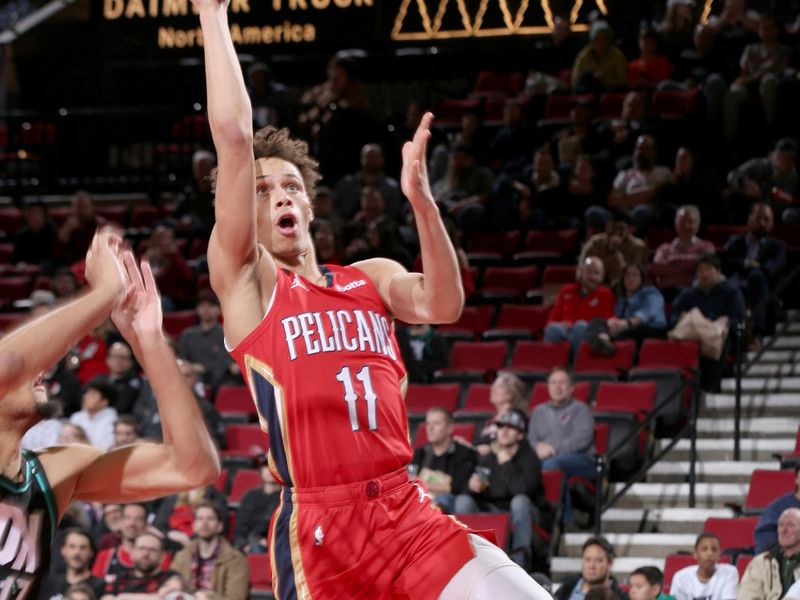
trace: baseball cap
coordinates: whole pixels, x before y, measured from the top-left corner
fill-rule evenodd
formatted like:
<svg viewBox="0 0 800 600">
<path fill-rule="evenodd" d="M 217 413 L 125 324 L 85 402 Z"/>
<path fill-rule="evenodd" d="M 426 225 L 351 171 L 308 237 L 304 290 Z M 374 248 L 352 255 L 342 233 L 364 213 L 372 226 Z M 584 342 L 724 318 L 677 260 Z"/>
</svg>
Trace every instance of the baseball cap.
<svg viewBox="0 0 800 600">
<path fill-rule="evenodd" d="M 503 425 L 512 427 L 524 433 L 527 431 L 527 419 L 523 412 L 516 409 L 510 409 L 505 412 L 499 417 L 495 423 L 498 426 Z"/>
</svg>

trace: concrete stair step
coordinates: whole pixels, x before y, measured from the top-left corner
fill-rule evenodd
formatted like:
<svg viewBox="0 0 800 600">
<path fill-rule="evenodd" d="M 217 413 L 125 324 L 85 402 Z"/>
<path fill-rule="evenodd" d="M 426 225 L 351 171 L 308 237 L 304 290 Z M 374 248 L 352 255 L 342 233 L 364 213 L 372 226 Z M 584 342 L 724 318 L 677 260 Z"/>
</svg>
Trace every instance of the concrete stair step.
<svg viewBox="0 0 800 600">
<path fill-rule="evenodd" d="M 792 392 L 800 391 L 800 377 L 746 377 L 742 379 L 742 392 Z M 724 392 L 735 392 L 735 379 L 731 378 L 722 379 L 721 390 Z"/>
<path fill-rule="evenodd" d="M 770 349 L 780 350 L 787 349 L 800 349 L 800 335 L 783 335 L 778 338 L 771 347 Z"/>
<path fill-rule="evenodd" d="M 627 581 L 629 574 L 640 567 L 647 566 L 655 566 L 663 571 L 665 558 L 649 557 L 629 557 L 619 556 L 614 560 L 612 572 L 614 576 L 621 581 Z M 566 557 L 559 556 L 553 558 L 551 564 L 551 572 L 553 581 L 557 583 L 567 576 L 581 572 L 582 563 L 580 558 Z"/>
<path fill-rule="evenodd" d="M 740 445 L 740 459 L 744 461 L 767 462 L 773 459 L 773 454 L 789 454 L 794 450 L 795 438 L 742 438 Z M 734 442 L 732 437 L 719 439 L 710 438 L 697 440 L 698 462 L 733 460 Z M 686 439 L 679 441 L 665 457 L 666 461 L 684 461 L 689 460 L 690 440 Z M 657 440 L 657 449 L 659 450 L 668 444 L 670 440 Z"/>
<path fill-rule="evenodd" d="M 777 470 L 779 466 L 778 460 L 770 461 L 698 461 L 696 465 L 696 476 L 698 482 L 715 483 L 749 483 L 753 470 L 758 469 Z M 648 483 L 667 482 L 683 483 L 688 480 L 690 463 L 686 461 L 660 461 L 649 470 L 647 478 Z"/>
<path fill-rule="evenodd" d="M 759 393 L 743 391 L 741 399 L 742 418 L 772 417 L 785 416 L 792 417 L 800 423 L 800 393 Z M 735 393 L 720 393 L 718 394 L 706 394 L 701 405 L 700 414 L 701 418 L 713 418 L 733 417 L 735 412 Z"/>
<path fill-rule="evenodd" d="M 755 364 L 748 369 L 745 375 L 747 377 L 765 377 L 769 376 L 774 377 L 800 376 L 800 364 L 790 360 L 790 362 L 775 362 L 759 363 Z"/>
<path fill-rule="evenodd" d="M 631 557 L 646 556 L 664 558 L 670 554 L 681 551 L 692 551 L 696 538 L 696 534 L 634 533 L 608 533 L 604 535 L 614 547 L 618 556 L 627 556 Z M 571 557 L 580 557 L 582 546 L 592 535 L 588 533 L 571 533 L 563 535 L 562 542 L 563 555 Z"/>
<path fill-rule="evenodd" d="M 800 348 L 792 350 L 793 349 L 775 349 L 771 348 L 762 353 L 758 360 L 759 360 L 758 364 L 765 364 L 786 363 L 795 362 L 800 356 Z M 747 352 L 747 360 L 750 361 L 754 359 L 757 353 L 755 352 Z"/>
<path fill-rule="evenodd" d="M 689 483 L 639 483 L 633 485 L 627 492 L 616 504 L 613 508 L 659 508 L 688 507 L 689 495 Z M 697 483 L 695 487 L 696 503 L 696 508 L 715 508 L 724 507 L 726 503 L 742 504 L 747 492 L 748 484 L 742 483 Z M 614 483 L 611 491 L 615 494 L 625 486 L 621 483 Z"/>
<path fill-rule="evenodd" d="M 766 417 L 751 417 L 741 419 L 740 424 L 742 436 L 763 438 L 790 437 L 795 435 L 800 419 L 796 421 L 790 418 Z M 699 418 L 697 423 L 698 429 L 698 437 L 715 438 L 725 438 L 730 439 L 735 430 L 735 419 L 711 418 Z"/>
<path fill-rule="evenodd" d="M 706 519 L 712 517 L 729 518 L 734 516 L 733 510 L 726 508 L 667 508 L 651 509 L 629 508 L 612 508 L 603 513 L 603 532 L 608 533 L 624 533 L 653 532 L 675 534 L 689 534 L 696 535 L 701 532 Z"/>
</svg>

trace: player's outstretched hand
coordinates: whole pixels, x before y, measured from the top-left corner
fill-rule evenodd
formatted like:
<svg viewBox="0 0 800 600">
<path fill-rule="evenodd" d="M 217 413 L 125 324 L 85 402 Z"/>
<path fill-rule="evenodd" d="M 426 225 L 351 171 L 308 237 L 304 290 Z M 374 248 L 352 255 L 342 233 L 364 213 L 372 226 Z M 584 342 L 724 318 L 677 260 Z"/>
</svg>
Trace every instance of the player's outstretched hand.
<svg viewBox="0 0 800 600">
<path fill-rule="evenodd" d="M 137 355 L 141 358 L 141 343 L 144 338 L 151 336 L 162 336 L 162 317 L 161 301 L 152 271 L 147 261 L 142 261 L 139 268 L 133 255 L 130 251 L 126 251 L 121 254 L 124 267 L 132 282 L 132 289 L 125 302 L 112 313 L 112 320 L 119 331 L 131 345 Z"/>
<path fill-rule="evenodd" d="M 435 205 L 428 178 L 427 161 L 427 145 L 431 136 L 430 127 L 433 115 L 428 111 L 423 117 L 417 130 L 412 140 L 405 143 L 402 150 L 403 162 L 401 176 L 401 188 L 415 210 Z"/>
<path fill-rule="evenodd" d="M 104 228 L 96 233 L 86 257 L 85 274 L 87 281 L 92 289 L 106 289 L 114 298 L 114 307 L 121 305 L 131 289 L 131 280 L 123 264 L 121 255 L 122 239 L 116 231 L 110 228 Z"/>
</svg>

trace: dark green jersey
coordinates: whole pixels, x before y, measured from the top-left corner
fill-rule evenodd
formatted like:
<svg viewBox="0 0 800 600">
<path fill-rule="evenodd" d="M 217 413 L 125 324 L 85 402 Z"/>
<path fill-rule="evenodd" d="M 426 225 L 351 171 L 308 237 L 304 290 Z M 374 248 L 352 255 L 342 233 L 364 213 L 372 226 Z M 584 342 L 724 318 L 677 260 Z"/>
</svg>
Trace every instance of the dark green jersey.
<svg viewBox="0 0 800 600">
<path fill-rule="evenodd" d="M 0 600 L 21 600 L 34 598 L 42 579 L 46 575 L 49 564 L 51 544 L 54 538 L 58 515 L 55 499 L 41 463 L 34 453 L 23 450 L 23 478 L 21 482 L 14 482 L 0 475 Z"/>
</svg>

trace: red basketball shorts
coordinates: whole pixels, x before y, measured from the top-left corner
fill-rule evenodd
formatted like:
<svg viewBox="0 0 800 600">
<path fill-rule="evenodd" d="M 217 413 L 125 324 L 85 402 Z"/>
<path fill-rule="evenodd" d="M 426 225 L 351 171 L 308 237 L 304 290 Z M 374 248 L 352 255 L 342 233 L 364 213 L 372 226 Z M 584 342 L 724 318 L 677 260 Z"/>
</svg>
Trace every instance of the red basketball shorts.
<svg viewBox="0 0 800 600">
<path fill-rule="evenodd" d="M 466 528 L 438 510 L 418 486 L 408 481 L 407 472 L 403 469 L 382 477 L 354 484 L 307 489 L 283 488 L 280 506 L 273 515 L 270 531 L 270 548 L 274 592 L 278 600 L 402 600 L 435 600 L 450 580 L 474 554 Z"/>
</svg>

